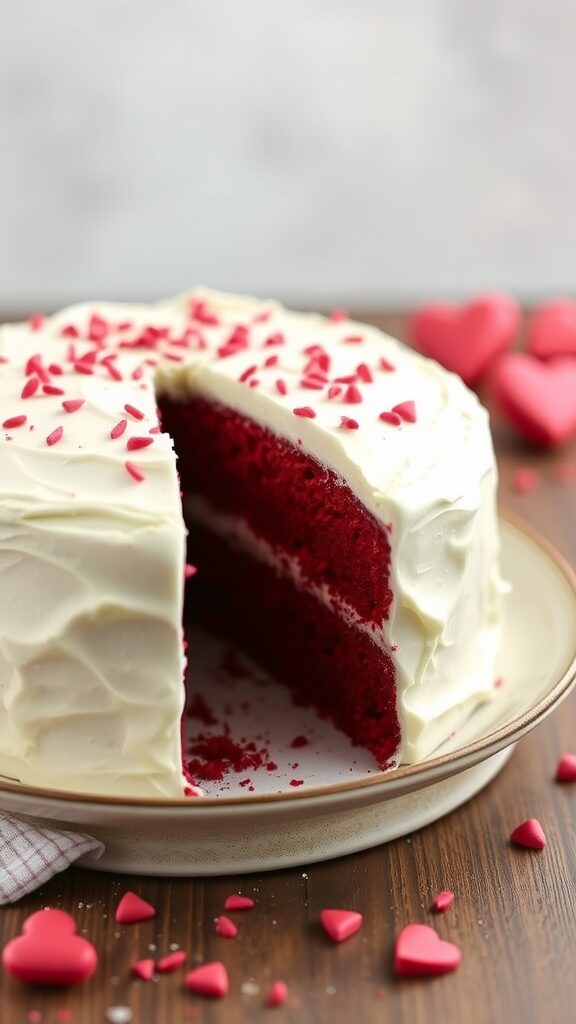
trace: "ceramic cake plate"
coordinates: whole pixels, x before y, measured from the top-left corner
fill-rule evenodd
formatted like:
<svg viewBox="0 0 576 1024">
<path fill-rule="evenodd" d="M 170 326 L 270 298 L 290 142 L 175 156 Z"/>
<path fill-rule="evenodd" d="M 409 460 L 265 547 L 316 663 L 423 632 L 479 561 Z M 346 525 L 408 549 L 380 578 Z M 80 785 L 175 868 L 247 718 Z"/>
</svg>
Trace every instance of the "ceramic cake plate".
<svg viewBox="0 0 576 1024">
<path fill-rule="evenodd" d="M 549 544 L 524 525 L 506 518 L 502 523 L 504 575 L 512 585 L 506 600 L 504 639 L 497 669 L 500 682 L 493 700 L 483 705 L 426 761 L 385 773 L 378 771 L 370 754 L 356 747 L 310 709 L 294 707 L 286 690 L 250 670 L 213 641 L 193 636 L 194 664 L 191 693 L 205 693 L 206 704 L 196 701 L 195 714 L 187 717 L 189 740 L 201 753 L 210 738 L 228 733 L 242 762 L 239 771 L 226 771 L 222 777 L 202 783 L 208 798 L 170 801 L 102 798 L 37 789 L 0 779 L 0 808 L 57 828 L 87 832 L 103 841 L 106 851 L 94 867 L 104 870 L 162 875 L 209 875 L 260 871 L 308 863 L 358 851 L 402 836 L 434 821 L 472 797 L 496 776 L 511 754 L 515 743 L 548 715 L 569 692 L 576 678 L 576 579 L 568 566 Z"/>
</svg>

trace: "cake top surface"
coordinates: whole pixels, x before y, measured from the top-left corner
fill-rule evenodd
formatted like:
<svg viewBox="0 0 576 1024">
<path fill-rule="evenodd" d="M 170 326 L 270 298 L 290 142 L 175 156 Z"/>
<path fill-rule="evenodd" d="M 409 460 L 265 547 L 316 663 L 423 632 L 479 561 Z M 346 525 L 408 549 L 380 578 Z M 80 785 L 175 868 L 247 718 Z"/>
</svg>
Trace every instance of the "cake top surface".
<svg viewBox="0 0 576 1024">
<path fill-rule="evenodd" d="M 341 475 L 376 515 L 382 500 L 420 509 L 430 497 L 430 475 L 438 501 L 476 503 L 479 478 L 494 464 L 486 412 L 460 379 L 373 328 L 335 312 L 331 317 L 289 312 L 276 303 L 220 294 L 201 289 L 153 305 L 85 302 L 49 317 L 34 316 L 25 324 L 5 325 L 0 331 L 0 389 L 2 417 L 0 436 L 0 496 L 11 504 L 83 505 L 83 511 L 109 503 L 132 514 L 169 514 L 175 505 L 172 440 L 159 429 L 155 395 L 165 393 L 177 398 L 196 391 L 225 403 L 306 448 Z"/>
</svg>

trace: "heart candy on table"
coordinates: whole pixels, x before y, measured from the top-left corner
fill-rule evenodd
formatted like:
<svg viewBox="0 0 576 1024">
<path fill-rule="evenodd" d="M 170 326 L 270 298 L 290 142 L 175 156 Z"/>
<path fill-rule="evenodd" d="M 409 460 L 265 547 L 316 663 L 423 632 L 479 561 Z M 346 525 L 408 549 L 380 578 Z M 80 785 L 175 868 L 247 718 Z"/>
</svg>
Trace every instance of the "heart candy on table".
<svg viewBox="0 0 576 1024">
<path fill-rule="evenodd" d="M 533 849 L 542 850 L 546 845 L 546 837 L 543 829 L 540 823 L 537 819 L 532 818 L 526 820 L 514 829 L 510 837 L 511 841 L 517 845 Z"/>
<path fill-rule="evenodd" d="M 154 907 L 134 892 L 127 891 L 121 898 L 116 909 L 115 916 L 115 921 L 122 924 L 137 923 L 153 918 L 157 912 Z"/>
<path fill-rule="evenodd" d="M 24 921 L 21 935 L 8 942 L 3 951 L 2 960 L 5 969 L 21 981 L 47 985 L 71 985 L 89 978 L 97 968 L 97 954 L 93 944 L 76 933 L 76 923 L 70 915 L 58 909 L 46 909 L 34 913 Z"/>
<path fill-rule="evenodd" d="M 331 909 L 323 909 L 320 914 L 320 921 L 323 928 L 327 935 L 335 942 L 341 942 L 347 939 L 356 933 L 361 927 L 363 920 L 362 914 L 356 911 L 351 910 Z"/>
<path fill-rule="evenodd" d="M 576 302 L 565 299 L 560 299 L 545 304 L 535 310 L 529 323 L 527 339 L 527 349 L 529 353 L 540 359 L 547 359 L 562 356 L 576 356 Z"/>
<path fill-rule="evenodd" d="M 576 358 L 562 358 L 543 363 L 530 355 L 522 353 L 509 353 L 502 357 L 494 369 L 491 380 L 494 395 L 506 416 L 526 438 L 536 443 L 549 446 L 564 442 L 576 433 Z"/>
<path fill-rule="evenodd" d="M 433 928 L 425 925 L 412 924 L 405 927 L 399 934 L 396 941 L 394 964 L 395 973 L 406 976 L 434 975 L 446 973 L 456 969 L 459 965 L 461 958 L 461 950 L 455 945 L 441 939 Z"/>
<path fill-rule="evenodd" d="M 217 961 L 213 961 L 201 965 L 193 969 L 186 975 L 185 984 L 193 992 L 213 998 L 223 998 L 229 992 L 229 980 L 227 971 L 223 963 Z"/>
<path fill-rule="evenodd" d="M 437 360 L 446 368 L 460 375 L 467 385 L 474 385 L 483 375 L 497 357 L 510 347 L 518 331 L 520 316 L 518 305 L 510 296 L 498 293 L 488 293 L 478 297 L 462 307 L 444 303 L 425 305 L 415 312 L 409 322 L 409 332 L 413 345 L 423 354 Z"/>
<path fill-rule="evenodd" d="M 576 754 L 564 754 L 559 761 L 556 769 L 555 780 L 561 782 L 572 782 L 576 781 Z"/>
</svg>

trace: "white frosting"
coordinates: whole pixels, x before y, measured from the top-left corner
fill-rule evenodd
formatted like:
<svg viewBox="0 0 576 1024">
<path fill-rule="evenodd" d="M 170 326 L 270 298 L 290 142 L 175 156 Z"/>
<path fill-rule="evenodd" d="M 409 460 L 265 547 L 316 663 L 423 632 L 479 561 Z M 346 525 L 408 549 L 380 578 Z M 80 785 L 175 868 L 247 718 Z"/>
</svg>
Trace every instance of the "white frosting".
<svg viewBox="0 0 576 1024">
<path fill-rule="evenodd" d="M 375 631 L 396 662 L 402 743 L 397 759 L 412 761 L 427 755 L 472 707 L 491 693 L 500 614 L 494 459 L 486 413 L 458 378 L 368 326 L 287 312 L 275 304 L 202 291 L 151 306 L 85 303 L 56 315 L 35 331 L 28 325 L 8 325 L 0 331 L 1 421 L 26 413 L 26 425 L 0 431 L 0 773 L 28 783 L 104 793 L 179 795 L 181 791 L 179 720 L 183 699 L 180 630 L 185 536 L 171 439 L 158 433 L 149 447 L 127 452 L 127 438 L 146 435 L 156 423 L 155 391 L 179 398 L 194 392 L 225 404 L 298 444 L 336 472 L 377 519 L 390 525 L 392 613 Z M 302 386 L 305 347 L 323 345 L 331 355 L 330 380 L 353 373 L 360 362 L 370 367 L 374 382 L 356 381 L 364 401 L 355 405 Z M 123 381 L 112 380 L 103 364 L 90 376 L 77 372 L 65 357 L 95 348 L 86 338 L 92 313 L 112 324 L 131 323 L 107 337 L 98 359 L 113 352 Z M 43 366 L 59 363 L 66 373 L 49 377 L 66 394 L 21 398 L 26 362 L 40 352 Z M 415 401 L 418 421 L 395 426 L 378 420 L 379 413 L 409 399 Z M 119 348 L 119 341 L 135 340 L 148 325 L 169 329 L 169 337 L 148 347 Z M 220 359 L 217 353 L 238 324 L 249 326 L 249 347 Z M 188 318 L 192 299 L 208 303 L 220 322 L 208 325 Z M 109 430 L 123 417 L 130 421 L 126 433 L 112 441 Z M 84 399 L 82 409 L 67 415 L 61 404 L 64 399 Z M 128 459 L 146 475 L 137 483 L 124 468 Z M 49 447 L 45 438 L 58 426 L 65 428 L 61 440 Z M 123 411 L 127 402 L 145 413 L 141 422 Z M 316 411 L 313 419 L 296 416 L 293 409 L 306 406 Z M 258 387 L 238 379 L 252 365 Z M 356 419 L 358 430 L 340 428 L 342 415 Z M 283 346 L 264 345 L 276 331 L 286 338 Z M 68 325 L 78 328 L 79 340 L 61 335 Z M 392 372 L 378 368 L 382 355 L 396 367 Z M 262 366 L 270 355 L 278 355 L 278 366 Z M 287 395 L 278 394 L 277 379 L 286 382 Z M 271 314 L 265 322 L 254 322 L 263 311 Z"/>
</svg>

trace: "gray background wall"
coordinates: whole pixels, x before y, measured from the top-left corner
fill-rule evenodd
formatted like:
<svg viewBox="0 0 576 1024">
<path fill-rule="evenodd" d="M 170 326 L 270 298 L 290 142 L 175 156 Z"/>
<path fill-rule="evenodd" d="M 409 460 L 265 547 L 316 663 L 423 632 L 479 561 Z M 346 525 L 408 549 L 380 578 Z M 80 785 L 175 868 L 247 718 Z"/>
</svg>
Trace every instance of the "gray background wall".
<svg viewBox="0 0 576 1024">
<path fill-rule="evenodd" d="M 60 0 L 0 0 L 0 305 L 4 308 L 50 306 L 83 296 L 138 297 L 166 294 L 197 281 L 306 303 L 395 304 L 435 295 L 461 295 L 485 286 L 509 288 L 526 297 L 571 292 L 575 279 L 576 223 L 576 6 L 549 0 Z"/>
</svg>

